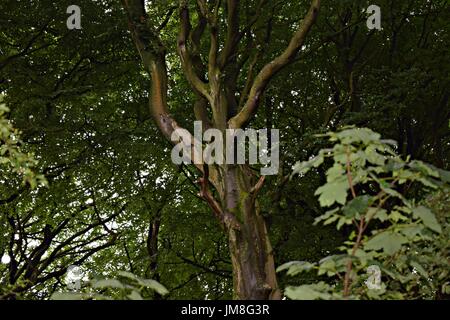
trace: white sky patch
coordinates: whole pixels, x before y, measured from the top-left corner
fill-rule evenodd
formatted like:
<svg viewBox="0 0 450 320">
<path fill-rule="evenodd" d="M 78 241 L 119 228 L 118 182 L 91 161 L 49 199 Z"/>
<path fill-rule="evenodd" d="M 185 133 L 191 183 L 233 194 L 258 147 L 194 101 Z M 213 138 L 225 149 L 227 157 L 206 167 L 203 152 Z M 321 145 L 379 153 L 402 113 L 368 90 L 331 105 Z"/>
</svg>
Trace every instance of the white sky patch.
<svg viewBox="0 0 450 320">
<path fill-rule="evenodd" d="M 11 260 L 10 256 L 6 254 L 4 254 L 1 259 L 1 263 L 4 264 L 9 264 Z"/>
<path fill-rule="evenodd" d="M 80 204 L 80 202 L 78 201 L 74 201 L 72 202 L 71 202 L 67 205 L 71 208 L 78 207 Z"/>
<path fill-rule="evenodd" d="M 1 260 L 3 264 L 7 264 L 11 262 L 11 257 L 5 253 L 2 258 L 2 260 Z"/>
<path fill-rule="evenodd" d="M 38 240 L 32 239 L 28 242 L 28 244 L 30 249 L 32 249 L 40 245 L 40 242 Z"/>
<path fill-rule="evenodd" d="M 114 221 L 109 221 L 111 222 L 106 222 L 106 224 L 105 224 L 107 228 L 111 230 L 115 230 L 118 229 L 118 224 Z"/>
<path fill-rule="evenodd" d="M 159 185 L 163 184 L 164 180 L 164 178 L 162 177 L 157 177 L 155 181 L 157 185 Z"/>
</svg>

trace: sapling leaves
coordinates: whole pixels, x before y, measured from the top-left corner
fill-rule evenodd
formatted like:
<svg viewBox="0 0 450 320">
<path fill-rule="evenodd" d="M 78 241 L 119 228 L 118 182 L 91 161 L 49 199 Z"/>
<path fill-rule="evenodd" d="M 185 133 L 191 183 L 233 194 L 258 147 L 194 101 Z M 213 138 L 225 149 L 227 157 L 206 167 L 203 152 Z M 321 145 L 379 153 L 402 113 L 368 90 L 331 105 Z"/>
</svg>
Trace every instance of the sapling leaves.
<svg viewBox="0 0 450 320">
<path fill-rule="evenodd" d="M 408 289 L 416 285 L 418 275 L 429 280 L 429 271 L 412 248 L 421 244 L 426 252 L 426 245 L 444 231 L 438 219 L 428 207 L 416 204 L 418 200 L 407 192 L 409 186 L 414 185 L 425 194 L 431 190 L 435 191 L 440 190 L 448 195 L 448 183 L 450 179 L 450 173 L 417 160 L 411 160 L 409 156 L 405 159 L 395 154 L 392 148 L 393 141 L 381 140 L 381 135 L 366 128 L 355 128 L 349 127 L 337 132 L 331 132 L 319 136 L 334 144 L 331 149 L 322 149 L 318 156 L 309 161 L 297 164 L 295 172 L 305 172 L 313 167 L 326 167 L 325 174 L 326 182 L 315 190 L 315 194 L 321 207 L 331 209 L 315 218 L 315 224 L 320 223 L 327 225 L 335 223 L 338 230 L 345 225 L 354 226 L 347 239 L 339 249 L 347 254 L 329 256 L 318 262 L 318 276 L 326 276 L 342 281 L 342 286 L 327 287 L 317 284 L 286 288 L 286 295 L 292 299 L 329 299 L 340 294 L 344 297 L 379 299 L 384 297 L 403 298 L 405 293 L 396 287 L 396 282 L 400 282 Z M 387 283 L 380 284 L 376 291 L 366 288 L 363 281 L 365 270 L 369 264 L 380 266 L 383 274 L 388 276 Z M 294 275 L 311 268 L 314 264 L 303 262 L 293 262 L 282 265 L 278 270 L 288 270 L 288 275 Z M 324 155 L 330 158 L 330 162 L 324 162 Z"/>
</svg>

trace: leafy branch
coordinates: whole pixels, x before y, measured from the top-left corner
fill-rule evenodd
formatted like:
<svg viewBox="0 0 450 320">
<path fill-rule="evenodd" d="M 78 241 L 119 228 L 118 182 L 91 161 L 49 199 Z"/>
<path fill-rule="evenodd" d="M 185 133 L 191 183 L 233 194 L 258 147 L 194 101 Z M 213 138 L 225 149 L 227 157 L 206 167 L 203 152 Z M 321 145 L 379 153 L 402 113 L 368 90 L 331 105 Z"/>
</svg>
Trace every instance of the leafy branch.
<svg viewBox="0 0 450 320">
<path fill-rule="evenodd" d="M 319 196 L 319 202 L 322 207 L 335 207 L 316 218 L 315 223 L 330 224 L 335 222 L 338 230 L 345 225 L 352 225 L 356 228 L 350 233 L 349 238 L 339 249 L 345 253 L 324 258 L 317 264 L 306 262 L 291 262 L 278 268 L 278 271 L 287 270 L 289 275 L 316 269 L 319 276 L 323 274 L 339 279 L 341 284 L 330 285 L 323 282 L 287 288 L 285 294 L 292 299 L 312 299 L 387 298 L 404 298 L 408 293 L 396 288 L 394 283 L 399 282 L 411 286 L 418 281 L 416 274 L 423 276 L 429 274 L 424 266 L 419 264 L 411 247 L 438 240 L 442 231 L 442 227 L 431 210 L 425 206 L 417 204 L 421 199 L 411 198 L 406 191 L 412 186 L 426 194 L 442 191 L 447 192 L 450 180 L 448 172 L 417 160 L 403 159 L 395 153 L 395 142 L 387 140 L 382 140 L 380 135 L 366 128 L 347 127 L 337 132 L 330 132 L 319 137 L 324 137 L 334 144 L 333 148 L 322 149 L 316 157 L 296 164 L 292 174 L 302 177 L 310 171 L 321 166 L 332 165 L 325 171 L 327 182 L 316 190 L 315 195 Z M 364 287 L 364 276 L 363 271 L 373 265 L 383 268 L 388 280 L 376 289 Z M 368 224 L 373 221 L 370 228 Z"/>
</svg>

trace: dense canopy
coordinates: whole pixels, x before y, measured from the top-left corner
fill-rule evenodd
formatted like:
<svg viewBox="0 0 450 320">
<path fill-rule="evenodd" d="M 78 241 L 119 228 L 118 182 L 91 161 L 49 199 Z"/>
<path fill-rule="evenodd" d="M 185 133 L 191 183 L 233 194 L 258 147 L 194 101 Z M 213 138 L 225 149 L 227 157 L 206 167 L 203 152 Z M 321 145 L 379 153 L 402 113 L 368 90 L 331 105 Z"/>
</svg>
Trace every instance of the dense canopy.
<svg viewBox="0 0 450 320">
<path fill-rule="evenodd" d="M 405 164 L 415 160 L 429 163 L 424 168 L 450 170 L 450 23 L 449 0 L 327 0 L 268 1 L 264 0 L 147 0 L 0 1 L 0 92 L 1 96 L 0 213 L 0 299 L 48 299 L 56 292 L 67 292 L 67 271 L 78 265 L 84 274 L 82 290 L 87 290 L 89 279 L 125 279 L 123 271 L 161 283 L 168 292 L 151 283 L 138 293 L 145 299 L 280 299 L 286 286 L 339 281 L 339 277 L 305 270 L 293 277 L 274 270 L 279 266 L 294 260 L 316 263 L 326 256 L 337 254 L 352 232 L 352 219 L 341 228 L 313 222 L 329 210 L 315 191 L 329 179 L 331 162 L 316 166 L 312 172 L 293 175 L 296 162 L 309 160 L 330 144 L 315 135 L 353 126 L 367 128 L 397 142 L 392 150 Z M 272 128 L 280 130 L 280 166 L 278 174 L 260 178 L 258 165 L 175 165 L 171 160 L 171 132 L 178 126 L 194 132 L 193 120 L 202 121 L 205 128 Z M 415 285 L 392 284 L 403 298 L 446 298 L 450 292 L 449 193 L 437 180 L 449 182 L 443 171 L 431 172 L 429 185 L 401 184 L 397 190 L 415 206 L 431 207 L 437 218 L 429 218 L 428 211 L 411 211 L 441 237 L 413 247 L 416 253 L 438 257 L 440 262 L 415 266 L 415 273 L 427 274 L 429 280 Z M 68 29 L 68 6 L 76 4 L 81 10 L 81 29 Z M 369 29 L 367 8 L 374 4 L 381 8 L 381 29 Z M 351 280 L 344 282 L 344 297 L 351 292 Z M 113 289 L 108 294 L 121 298 Z M 432 219 L 439 219 L 439 230 Z M 363 186 L 356 192 L 366 193 Z"/>
</svg>

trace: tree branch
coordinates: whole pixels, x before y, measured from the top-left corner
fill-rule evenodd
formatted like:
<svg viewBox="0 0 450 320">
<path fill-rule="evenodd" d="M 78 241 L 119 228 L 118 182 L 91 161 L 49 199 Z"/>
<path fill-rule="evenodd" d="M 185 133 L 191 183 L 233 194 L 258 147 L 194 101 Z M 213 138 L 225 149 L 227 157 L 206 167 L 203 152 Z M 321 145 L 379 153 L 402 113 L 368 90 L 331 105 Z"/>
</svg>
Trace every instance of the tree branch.
<svg viewBox="0 0 450 320">
<path fill-rule="evenodd" d="M 155 31 L 151 28 L 148 17 L 145 11 L 144 1 L 138 0 L 122 0 L 122 3 L 127 13 L 129 28 L 131 32 L 133 40 L 144 64 L 145 68 L 149 73 L 152 80 L 150 105 L 152 114 L 159 128 L 169 140 L 173 131 L 172 120 L 168 113 L 167 106 L 167 73 L 165 57 L 166 51 L 164 46 Z"/>
<path fill-rule="evenodd" d="M 253 116 L 256 112 L 260 102 L 261 97 L 270 80 L 284 67 L 293 61 L 296 55 L 303 45 L 307 35 L 315 22 L 320 8 L 320 0 L 313 0 L 313 1 L 307 14 L 301 23 L 298 29 L 291 39 L 290 43 L 283 53 L 267 64 L 263 68 L 256 77 L 254 82 L 251 88 L 249 96 L 242 110 L 235 116 L 228 121 L 229 127 L 232 128 L 240 128 L 250 121 Z"/>
<path fill-rule="evenodd" d="M 238 44 L 241 37 L 239 30 L 239 10 L 240 0 L 227 0 L 227 34 L 225 44 L 223 49 L 219 55 L 219 67 L 222 69 L 226 64 L 232 55 L 233 56 L 235 53 L 237 44 Z"/>
<path fill-rule="evenodd" d="M 185 0 L 180 0 L 180 28 L 177 45 L 178 53 L 180 57 L 183 69 L 188 81 L 192 87 L 196 92 L 198 94 L 209 100 L 210 98 L 207 84 L 202 81 L 198 76 L 195 71 L 194 64 L 192 60 L 192 55 L 188 48 L 187 41 L 189 36 L 191 32 L 191 27 L 189 11 L 187 4 Z"/>
</svg>

